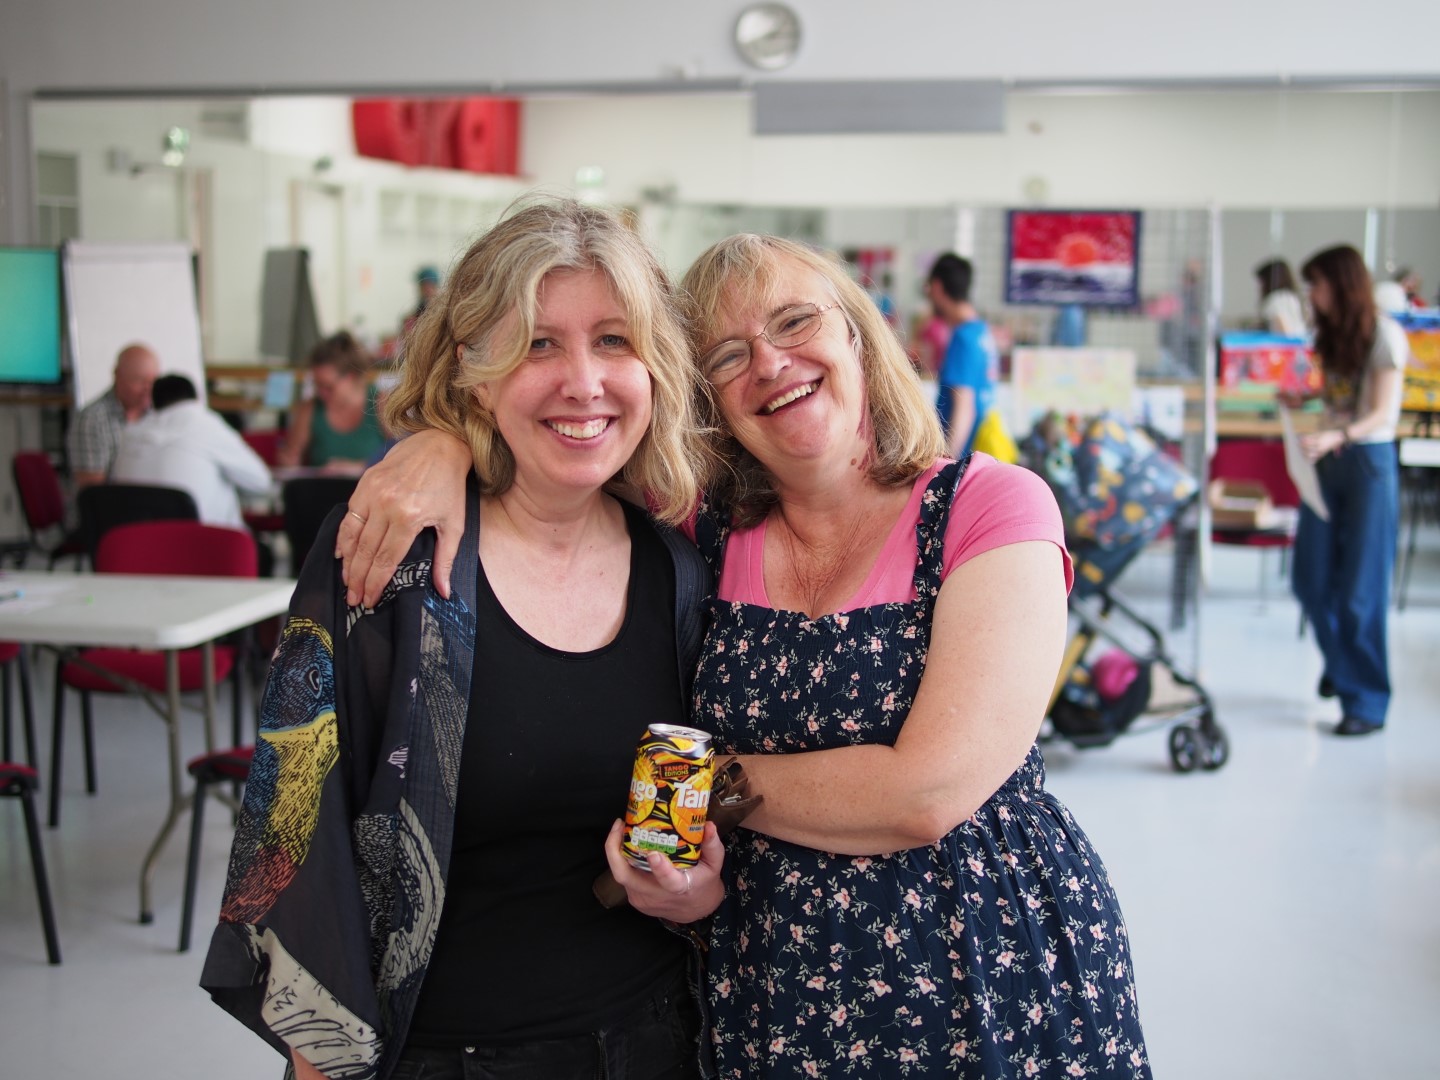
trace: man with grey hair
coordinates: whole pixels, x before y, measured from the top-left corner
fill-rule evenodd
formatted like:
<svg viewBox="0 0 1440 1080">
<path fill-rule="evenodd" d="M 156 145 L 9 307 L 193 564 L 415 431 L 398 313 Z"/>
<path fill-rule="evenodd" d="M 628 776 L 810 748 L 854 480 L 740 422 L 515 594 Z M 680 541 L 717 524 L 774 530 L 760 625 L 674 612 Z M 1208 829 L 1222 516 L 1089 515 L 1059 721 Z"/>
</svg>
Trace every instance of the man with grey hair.
<svg viewBox="0 0 1440 1080">
<path fill-rule="evenodd" d="M 150 412 L 152 387 L 161 370 L 158 357 L 148 346 L 136 343 L 127 346 L 118 353 L 112 387 L 77 413 L 69 433 L 68 450 L 70 467 L 76 491 L 107 480 L 117 452 L 121 436 L 127 426 Z"/>
</svg>

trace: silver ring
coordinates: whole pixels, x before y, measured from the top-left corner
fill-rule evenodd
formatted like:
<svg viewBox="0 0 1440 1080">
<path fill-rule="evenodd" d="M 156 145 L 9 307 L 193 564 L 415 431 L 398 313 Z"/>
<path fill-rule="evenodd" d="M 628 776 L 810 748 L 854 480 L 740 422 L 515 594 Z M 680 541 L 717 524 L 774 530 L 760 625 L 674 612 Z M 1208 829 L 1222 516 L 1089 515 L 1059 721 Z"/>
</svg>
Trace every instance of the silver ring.
<svg viewBox="0 0 1440 1080">
<path fill-rule="evenodd" d="M 347 515 L 356 517 L 361 522 L 362 526 L 367 523 L 367 519 L 356 512 L 347 508 Z"/>
<path fill-rule="evenodd" d="M 693 882 L 690 868 L 685 868 L 681 871 L 684 873 L 686 884 L 685 888 L 680 895 L 688 894 L 693 886 Z"/>
</svg>

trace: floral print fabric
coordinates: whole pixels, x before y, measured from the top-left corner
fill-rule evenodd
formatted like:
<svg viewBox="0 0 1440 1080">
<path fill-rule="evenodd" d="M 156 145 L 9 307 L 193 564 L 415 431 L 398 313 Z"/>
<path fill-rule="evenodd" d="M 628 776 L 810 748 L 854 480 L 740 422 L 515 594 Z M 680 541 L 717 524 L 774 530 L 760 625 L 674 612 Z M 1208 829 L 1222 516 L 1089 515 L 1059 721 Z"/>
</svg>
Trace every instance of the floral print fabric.
<svg viewBox="0 0 1440 1080">
<path fill-rule="evenodd" d="M 943 1074 L 971 1077 L 1149 1077 L 1125 928 L 1104 868 L 1066 809 L 1046 791 L 1039 748 L 1032 748 L 1025 762 L 976 814 L 932 846 L 864 857 L 832 855 L 740 828 L 726 840 L 726 898 L 714 918 L 708 959 L 714 1045 L 721 1077 L 915 1077 Z M 741 754 L 798 752 L 862 743 L 893 743 L 912 703 L 925 665 L 931 614 L 939 588 L 944 526 L 962 466 L 950 464 L 927 486 L 917 533 L 916 602 L 880 605 L 812 619 L 801 613 L 716 601 L 695 684 L 695 723 L 714 732 L 718 749 Z M 697 525 L 700 547 L 712 559 L 723 551 L 726 516 L 706 506 Z"/>
</svg>

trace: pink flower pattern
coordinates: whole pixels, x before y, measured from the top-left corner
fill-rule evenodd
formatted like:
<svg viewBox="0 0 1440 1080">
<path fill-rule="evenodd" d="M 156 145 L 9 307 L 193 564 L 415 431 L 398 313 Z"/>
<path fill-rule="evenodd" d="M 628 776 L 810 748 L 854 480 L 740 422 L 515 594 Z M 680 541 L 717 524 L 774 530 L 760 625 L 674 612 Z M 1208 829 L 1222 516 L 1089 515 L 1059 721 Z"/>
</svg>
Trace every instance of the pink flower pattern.
<svg viewBox="0 0 1440 1080">
<path fill-rule="evenodd" d="M 1046 791 L 1039 747 L 976 814 L 934 845 L 864 858 L 834 855 L 739 829 L 726 839 L 726 899 L 714 916 L 708 957 L 713 1045 L 721 1078 L 960 1076 L 988 1080 L 1024 1076 L 1150 1078 L 1123 919 L 1102 864 L 1066 808 Z M 925 663 L 933 603 L 940 584 L 941 541 L 959 466 L 947 467 L 932 480 L 922 499 L 915 603 L 884 604 L 817 619 L 752 605 L 716 601 L 695 685 L 695 714 L 725 753 L 796 752 L 894 740 L 914 699 Z M 723 546 L 726 517 L 705 506 L 700 515 L 698 543 L 714 564 Z"/>
</svg>

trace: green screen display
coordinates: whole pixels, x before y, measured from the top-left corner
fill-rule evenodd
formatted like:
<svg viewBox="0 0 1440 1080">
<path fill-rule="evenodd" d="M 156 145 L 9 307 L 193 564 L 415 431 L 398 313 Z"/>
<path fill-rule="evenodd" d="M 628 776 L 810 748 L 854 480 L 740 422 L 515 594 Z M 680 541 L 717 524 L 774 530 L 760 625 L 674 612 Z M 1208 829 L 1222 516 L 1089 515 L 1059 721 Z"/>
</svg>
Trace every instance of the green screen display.
<svg viewBox="0 0 1440 1080">
<path fill-rule="evenodd" d="M 56 249 L 0 247 L 0 383 L 58 384 L 61 376 L 61 318 L 59 253 Z"/>
</svg>

